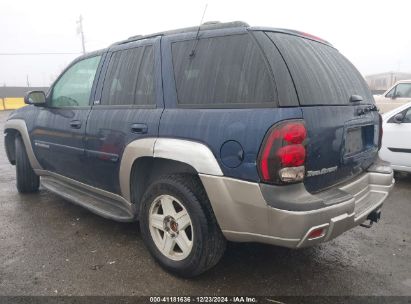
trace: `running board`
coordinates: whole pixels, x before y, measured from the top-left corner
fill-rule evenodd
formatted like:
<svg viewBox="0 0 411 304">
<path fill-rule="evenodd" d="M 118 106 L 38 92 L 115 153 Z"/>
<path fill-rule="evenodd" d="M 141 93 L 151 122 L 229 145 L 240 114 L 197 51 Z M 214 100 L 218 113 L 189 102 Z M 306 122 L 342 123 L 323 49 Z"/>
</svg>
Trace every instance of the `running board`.
<svg viewBox="0 0 411 304">
<path fill-rule="evenodd" d="M 91 187 L 67 178 L 61 179 L 47 175 L 41 177 L 41 183 L 43 187 L 52 192 L 73 203 L 81 206 L 96 214 L 97 214 L 105 218 L 121 222 L 130 222 L 136 220 L 135 213 L 132 205 L 127 202 L 120 197 L 118 198 L 109 197 L 101 193 L 97 193 L 97 189 L 93 192 Z M 111 196 L 115 196 L 112 193 Z"/>
</svg>

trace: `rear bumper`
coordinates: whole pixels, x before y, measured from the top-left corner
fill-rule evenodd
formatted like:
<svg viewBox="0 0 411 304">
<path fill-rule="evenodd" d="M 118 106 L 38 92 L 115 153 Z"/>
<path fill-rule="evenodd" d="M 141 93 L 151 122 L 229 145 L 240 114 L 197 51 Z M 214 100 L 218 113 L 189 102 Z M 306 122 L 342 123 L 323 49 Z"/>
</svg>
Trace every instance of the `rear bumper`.
<svg viewBox="0 0 411 304">
<path fill-rule="evenodd" d="M 244 242 L 259 242 L 294 248 L 306 247 L 335 238 L 342 233 L 364 222 L 372 211 L 380 209 L 384 201 L 387 197 L 394 184 L 392 169 L 384 163 L 372 166 L 369 171 L 354 179 L 344 184 L 315 195 L 294 191 L 293 201 L 297 201 L 301 198 L 300 204 L 304 204 L 304 200 L 309 200 L 308 204 L 316 202 L 313 206 L 321 206 L 315 209 L 305 210 L 295 210 L 295 204 L 290 205 L 290 210 L 286 210 L 283 197 L 280 201 L 282 208 L 273 207 L 275 191 L 267 194 L 258 183 L 253 183 L 230 178 L 205 175 L 200 176 L 208 195 L 219 224 L 226 238 L 231 241 Z M 309 239 L 309 233 L 318 228 L 324 228 L 324 233 L 319 237 Z M 289 187 L 289 192 L 293 195 L 293 188 Z M 290 186 L 282 186 L 282 191 Z M 271 199 L 268 195 L 272 195 Z"/>
</svg>

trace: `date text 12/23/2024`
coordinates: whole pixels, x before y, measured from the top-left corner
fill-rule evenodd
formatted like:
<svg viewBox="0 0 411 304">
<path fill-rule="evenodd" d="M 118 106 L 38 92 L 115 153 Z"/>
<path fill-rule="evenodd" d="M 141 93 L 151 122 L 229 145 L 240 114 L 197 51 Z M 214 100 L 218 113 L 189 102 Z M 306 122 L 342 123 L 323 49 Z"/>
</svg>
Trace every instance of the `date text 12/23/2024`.
<svg viewBox="0 0 411 304">
<path fill-rule="evenodd" d="M 182 297 L 174 296 L 159 296 L 157 297 L 150 297 L 150 303 L 256 303 L 258 302 L 256 297 L 240 296 L 234 296 L 230 297 L 222 296 L 180 296 Z"/>
</svg>

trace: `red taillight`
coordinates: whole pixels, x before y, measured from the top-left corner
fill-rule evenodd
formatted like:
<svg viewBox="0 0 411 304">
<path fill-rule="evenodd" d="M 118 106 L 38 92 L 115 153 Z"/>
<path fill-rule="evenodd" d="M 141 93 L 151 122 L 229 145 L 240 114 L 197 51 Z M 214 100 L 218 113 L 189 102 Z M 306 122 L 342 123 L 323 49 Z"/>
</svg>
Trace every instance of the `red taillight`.
<svg viewBox="0 0 411 304">
<path fill-rule="evenodd" d="M 266 141 L 265 142 L 264 147 L 262 151 L 261 164 L 260 169 L 261 167 L 261 172 L 263 180 L 269 180 L 270 178 L 269 163 L 271 148 L 274 144 L 276 140 L 280 139 L 280 130 L 272 130 L 269 135 Z"/>
<path fill-rule="evenodd" d="M 305 148 L 303 145 L 299 144 L 297 145 L 289 145 L 281 147 L 278 151 L 278 155 L 280 159 L 281 163 L 283 167 L 295 167 L 304 165 L 305 161 Z"/>
<path fill-rule="evenodd" d="M 289 143 L 294 144 L 299 144 L 303 142 L 305 140 L 306 136 L 306 131 L 305 126 L 301 123 L 291 123 L 285 125 L 282 130 L 283 135 L 283 139 Z"/>
<path fill-rule="evenodd" d="M 286 121 L 273 126 L 268 132 L 259 153 L 258 164 L 259 171 L 262 181 L 272 183 L 288 183 L 301 181 L 304 177 L 305 169 L 304 165 L 306 155 L 305 142 L 307 135 L 306 129 L 303 121 Z"/>
</svg>

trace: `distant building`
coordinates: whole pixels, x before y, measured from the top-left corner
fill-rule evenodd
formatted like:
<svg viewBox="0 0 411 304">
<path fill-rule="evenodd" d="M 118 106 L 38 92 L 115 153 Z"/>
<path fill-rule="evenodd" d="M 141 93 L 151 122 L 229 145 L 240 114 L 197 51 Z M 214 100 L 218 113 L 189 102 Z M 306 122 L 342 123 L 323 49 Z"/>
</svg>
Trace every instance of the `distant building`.
<svg viewBox="0 0 411 304">
<path fill-rule="evenodd" d="M 391 72 L 388 72 L 384 73 L 376 74 L 365 76 L 365 78 L 371 91 L 375 94 L 383 93 L 385 91 L 390 87 L 396 82 L 400 80 L 402 80 L 411 79 L 411 73 Z"/>
<path fill-rule="evenodd" d="M 48 91 L 48 87 L 16 87 L 0 86 L 0 98 L 22 97 L 24 97 L 27 92 L 29 91 L 33 91 L 38 90 L 46 92 Z"/>
</svg>

